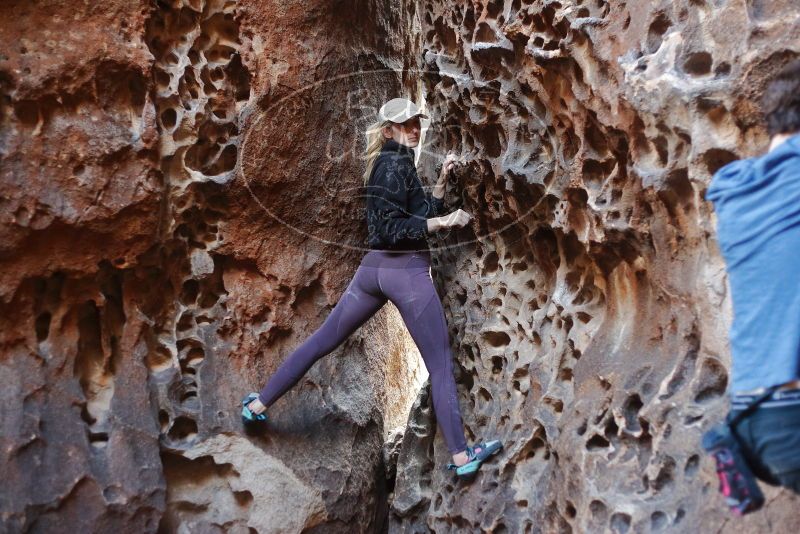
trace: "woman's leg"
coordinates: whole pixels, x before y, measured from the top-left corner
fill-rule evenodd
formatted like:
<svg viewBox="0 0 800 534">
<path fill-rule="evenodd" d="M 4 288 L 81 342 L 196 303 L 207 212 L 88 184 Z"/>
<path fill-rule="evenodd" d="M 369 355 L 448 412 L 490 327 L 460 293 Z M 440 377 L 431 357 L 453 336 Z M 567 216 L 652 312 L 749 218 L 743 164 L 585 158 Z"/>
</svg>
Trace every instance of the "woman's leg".
<svg viewBox="0 0 800 534">
<path fill-rule="evenodd" d="M 443 308 L 429 272 L 430 265 L 423 256 L 416 256 L 403 268 L 381 267 L 378 274 L 378 279 L 383 291 L 399 310 L 409 332 L 418 347 L 430 375 L 433 403 L 437 421 L 443 433 L 446 444 L 451 454 L 455 455 L 465 450 L 467 446 L 458 402 L 447 326 Z"/>
<path fill-rule="evenodd" d="M 259 393 L 259 401 L 267 408 L 296 383 L 318 359 L 330 353 L 383 306 L 387 300 L 377 288 L 376 277 L 376 268 L 359 266 L 352 280 L 331 312 L 320 327 L 286 358 Z"/>
</svg>

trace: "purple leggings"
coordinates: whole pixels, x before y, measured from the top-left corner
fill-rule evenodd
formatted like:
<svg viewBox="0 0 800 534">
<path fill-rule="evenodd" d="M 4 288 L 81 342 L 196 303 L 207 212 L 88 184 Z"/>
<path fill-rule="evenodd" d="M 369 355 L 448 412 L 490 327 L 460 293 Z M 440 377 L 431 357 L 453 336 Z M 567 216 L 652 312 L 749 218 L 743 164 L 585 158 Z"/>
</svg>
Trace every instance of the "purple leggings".
<svg viewBox="0 0 800 534">
<path fill-rule="evenodd" d="M 411 336 L 419 349 L 430 376 L 434 409 L 438 425 L 442 430 L 449 451 L 453 454 L 466 450 L 466 446 L 453 372 L 453 366 L 444 311 L 430 275 L 430 251 L 394 251 L 370 250 L 363 258 L 353 278 L 336 305 L 320 327 L 286 358 L 259 393 L 260 402 L 268 407 L 296 383 L 318 359 L 330 353 L 383 306 L 389 299 L 397 307 Z"/>
</svg>

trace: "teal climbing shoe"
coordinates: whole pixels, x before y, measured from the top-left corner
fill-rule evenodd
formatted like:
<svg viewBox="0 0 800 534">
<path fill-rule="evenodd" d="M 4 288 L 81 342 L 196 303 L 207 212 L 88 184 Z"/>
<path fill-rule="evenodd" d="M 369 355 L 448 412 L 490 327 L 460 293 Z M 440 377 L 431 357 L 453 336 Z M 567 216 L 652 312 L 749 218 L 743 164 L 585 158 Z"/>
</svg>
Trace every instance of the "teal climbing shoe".
<svg viewBox="0 0 800 534">
<path fill-rule="evenodd" d="M 460 466 L 450 463 L 445 467 L 449 470 L 455 470 L 458 476 L 468 476 L 475 473 L 483 462 L 491 456 L 497 453 L 502 448 L 502 444 L 498 439 L 485 442 L 480 442 L 471 447 L 469 445 L 466 450 L 468 458 L 467 462 Z"/>
<path fill-rule="evenodd" d="M 254 400 L 258 398 L 258 393 L 253 392 L 249 394 L 242 399 L 242 420 L 244 425 L 252 425 L 266 422 L 268 418 L 265 411 L 259 414 L 253 413 L 247 406 Z"/>
</svg>

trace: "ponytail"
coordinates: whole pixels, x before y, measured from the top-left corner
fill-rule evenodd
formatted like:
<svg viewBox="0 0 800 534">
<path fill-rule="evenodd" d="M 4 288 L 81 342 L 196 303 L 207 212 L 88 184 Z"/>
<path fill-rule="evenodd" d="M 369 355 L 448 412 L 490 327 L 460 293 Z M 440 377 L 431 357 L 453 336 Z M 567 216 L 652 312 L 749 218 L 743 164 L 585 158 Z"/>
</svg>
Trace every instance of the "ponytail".
<svg viewBox="0 0 800 534">
<path fill-rule="evenodd" d="M 366 169 L 363 175 L 364 186 L 367 185 L 375 162 L 384 144 L 387 139 L 383 136 L 382 129 L 387 126 L 392 125 L 391 121 L 387 120 L 382 122 L 378 121 L 371 124 L 367 127 L 366 134 L 367 141 L 364 158 L 366 161 Z"/>
</svg>

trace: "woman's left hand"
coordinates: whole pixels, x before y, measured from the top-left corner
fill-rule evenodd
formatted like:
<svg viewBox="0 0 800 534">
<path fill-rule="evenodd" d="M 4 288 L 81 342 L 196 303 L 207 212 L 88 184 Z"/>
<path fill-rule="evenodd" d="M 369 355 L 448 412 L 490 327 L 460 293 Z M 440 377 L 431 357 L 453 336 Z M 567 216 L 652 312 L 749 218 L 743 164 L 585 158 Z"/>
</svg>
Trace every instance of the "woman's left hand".
<svg viewBox="0 0 800 534">
<path fill-rule="evenodd" d="M 452 169 L 455 165 L 458 158 L 453 152 L 449 152 L 446 157 L 442 165 L 442 168 L 439 175 L 439 181 L 446 181 L 450 174 Z"/>
</svg>

